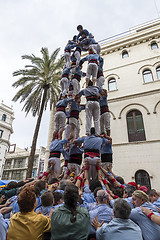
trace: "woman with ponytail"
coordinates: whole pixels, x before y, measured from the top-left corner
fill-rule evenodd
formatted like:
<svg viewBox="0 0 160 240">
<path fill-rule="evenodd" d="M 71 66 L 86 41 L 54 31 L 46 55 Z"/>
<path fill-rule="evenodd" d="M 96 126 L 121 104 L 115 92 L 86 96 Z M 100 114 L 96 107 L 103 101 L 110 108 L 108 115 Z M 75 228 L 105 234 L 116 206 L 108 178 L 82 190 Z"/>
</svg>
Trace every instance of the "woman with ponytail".
<svg viewBox="0 0 160 240">
<path fill-rule="evenodd" d="M 88 211 L 86 209 L 78 207 L 77 203 L 79 195 L 78 194 L 78 189 L 75 185 L 71 184 L 65 188 L 64 193 L 64 205 L 60 207 L 53 211 L 51 218 L 51 240 L 70 240 L 68 239 L 77 240 L 87 240 L 90 230 L 90 219 Z"/>
</svg>

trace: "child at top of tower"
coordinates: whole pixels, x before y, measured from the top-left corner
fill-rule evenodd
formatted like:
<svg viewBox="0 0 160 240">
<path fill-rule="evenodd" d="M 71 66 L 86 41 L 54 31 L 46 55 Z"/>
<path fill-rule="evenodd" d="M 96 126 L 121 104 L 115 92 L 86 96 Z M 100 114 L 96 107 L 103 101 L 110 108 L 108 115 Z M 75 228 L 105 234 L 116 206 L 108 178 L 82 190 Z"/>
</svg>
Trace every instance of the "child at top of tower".
<svg viewBox="0 0 160 240">
<path fill-rule="evenodd" d="M 82 38 L 82 32 L 85 32 L 86 36 L 89 37 L 93 37 L 92 33 L 88 33 L 90 32 L 86 29 L 85 28 L 84 30 L 82 25 L 78 25 L 77 28 L 77 29 L 79 33 L 77 37 L 77 39 L 78 41 L 81 36 Z"/>
</svg>

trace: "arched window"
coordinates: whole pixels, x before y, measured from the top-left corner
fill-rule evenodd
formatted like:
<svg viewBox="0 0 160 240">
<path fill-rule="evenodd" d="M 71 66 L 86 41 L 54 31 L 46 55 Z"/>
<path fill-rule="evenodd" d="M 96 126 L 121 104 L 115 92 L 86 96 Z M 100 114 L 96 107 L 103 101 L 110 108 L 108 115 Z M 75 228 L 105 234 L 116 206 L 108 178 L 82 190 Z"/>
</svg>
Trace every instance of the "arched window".
<svg viewBox="0 0 160 240">
<path fill-rule="evenodd" d="M 143 122 L 143 120 L 141 112 L 137 110 L 132 110 L 134 111 L 130 111 L 127 115 L 127 120 L 128 134 L 129 142 L 139 141 L 143 141 L 146 140 L 144 127 Z"/>
<path fill-rule="evenodd" d="M 126 50 L 122 52 L 122 58 L 126 58 L 130 56 L 129 55 L 127 51 Z"/>
<path fill-rule="evenodd" d="M 153 78 L 152 73 L 150 69 L 147 69 L 143 71 L 143 75 L 144 83 L 152 82 L 153 80 Z"/>
<path fill-rule="evenodd" d="M 5 121 L 6 119 L 6 114 L 3 114 L 2 117 L 2 121 Z"/>
<path fill-rule="evenodd" d="M 112 78 L 108 80 L 108 91 L 112 91 L 117 89 L 116 80 L 115 78 Z"/>
<path fill-rule="evenodd" d="M 160 67 L 159 65 L 156 69 L 157 75 L 158 80 L 160 80 Z"/>
<path fill-rule="evenodd" d="M 152 42 L 151 45 L 151 49 L 154 50 L 158 48 L 158 44 L 156 42 Z"/>
<path fill-rule="evenodd" d="M 141 186 L 145 186 L 149 189 L 151 189 L 150 177 L 147 171 L 143 170 L 138 170 L 135 174 L 135 181 L 137 185 L 140 184 Z"/>
</svg>

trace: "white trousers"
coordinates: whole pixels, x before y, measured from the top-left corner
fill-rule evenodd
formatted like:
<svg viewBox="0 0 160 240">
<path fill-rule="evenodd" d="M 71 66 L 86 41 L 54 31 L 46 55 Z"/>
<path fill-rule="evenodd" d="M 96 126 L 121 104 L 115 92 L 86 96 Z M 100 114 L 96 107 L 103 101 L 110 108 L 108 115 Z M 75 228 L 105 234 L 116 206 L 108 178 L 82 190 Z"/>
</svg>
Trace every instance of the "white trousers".
<svg viewBox="0 0 160 240">
<path fill-rule="evenodd" d="M 92 179 L 90 178 L 94 179 L 97 178 L 97 171 L 96 166 L 97 162 L 100 158 L 99 157 L 95 157 L 91 158 L 92 157 L 86 157 L 85 160 L 88 160 L 89 165 L 88 178 L 88 179 Z"/>
<path fill-rule="evenodd" d="M 64 94 L 66 94 L 68 90 L 69 85 L 68 80 L 68 78 L 64 77 L 60 80 L 61 93 L 62 92 Z"/>
<path fill-rule="evenodd" d="M 104 76 L 101 76 L 97 79 L 96 84 L 97 87 L 98 85 L 99 89 L 100 87 L 101 89 L 104 84 L 105 80 Z"/>
<path fill-rule="evenodd" d="M 99 44 L 93 44 L 89 46 L 93 49 L 94 53 L 95 52 L 99 55 L 101 51 L 101 48 Z"/>
<path fill-rule="evenodd" d="M 103 113 L 100 117 L 100 128 L 102 134 L 103 132 L 104 134 L 105 130 L 110 130 L 110 113 L 108 112 Z"/>
<path fill-rule="evenodd" d="M 54 158 L 50 158 L 49 161 L 49 162 L 54 164 L 54 172 L 58 174 L 59 176 L 61 168 L 60 165 L 61 165 L 60 158 L 52 157 Z"/>
<path fill-rule="evenodd" d="M 79 81 L 75 78 L 72 79 L 73 89 L 73 96 L 77 95 L 79 93 L 80 89 L 80 85 Z"/>
<path fill-rule="evenodd" d="M 87 67 L 86 78 L 89 78 L 90 80 L 91 76 L 92 74 L 92 79 L 96 80 L 97 79 L 98 65 L 95 63 L 89 63 Z"/>
<path fill-rule="evenodd" d="M 64 128 L 65 127 L 66 115 L 63 111 L 58 111 L 57 113 L 56 111 L 55 118 L 55 131 L 57 132 L 60 128 Z"/>
<path fill-rule="evenodd" d="M 92 118 L 93 116 L 93 120 L 95 129 L 95 133 L 99 135 L 100 133 L 100 106 L 98 101 L 88 101 L 86 104 L 85 110 L 86 112 L 86 134 L 90 134 L 90 131 L 92 123 Z"/>
<path fill-rule="evenodd" d="M 64 55 L 65 63 L 65 67 L 69 67 L 70 65 L 70 52 L 65 52 Z"/>
</svg>

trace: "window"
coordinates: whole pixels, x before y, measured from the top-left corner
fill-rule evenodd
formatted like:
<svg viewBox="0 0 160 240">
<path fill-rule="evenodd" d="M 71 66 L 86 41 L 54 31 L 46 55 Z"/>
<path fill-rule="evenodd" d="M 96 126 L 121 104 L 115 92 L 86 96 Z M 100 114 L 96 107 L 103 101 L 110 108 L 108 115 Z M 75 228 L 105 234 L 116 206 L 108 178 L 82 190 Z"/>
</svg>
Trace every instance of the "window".
<svg viewBox="0 0 160 240">
<path fill-rule="evenodd" d="M 3 114 L 2 117 L 2 121 L 5 121 L 6 119 L 6 114 Z"/>
<path fill-rule="evenodd" d="M 147 172 L 144 170 L 138 170 L 135 174 L 135 181 L 137 185 L 140 184 L 141 186 L 145 186 L 149 189 L 151 189 L 150 177 L 148 173 L 149 172 Z"/>
<path fill-rule="evenodd" d="M 14 162 L 14 168 L 21 168 L 25 167 L 25 160 L 23 159 L 16 159 Z"/>
<path fill-rule="evenodd" d="M 126 50 L 122 52 L 122 58 L 126 58 L 130 56 L 129 55 L 127 51 Z"/>
<path fill-rule="evenodd" d="M 12 174 L 12 179 L 15 180 L 23 180 L 23 171 L 22 171 L 16 170 L 18 171 L 13 171 Z"/>
<path fill-rule="evenodd" d="M 159 81 L 160 79 L 160 67 L 159 65 L 156 69 L 157 77 Z"/>
<path fill-rule="evenodd" d="M 117 89 L 116 82 L 115 78 L 110 78 L 112 79 L 108 80 L 108 90 L 111 91 L 112 91 Z"/>
<path fill-rule="evenodd" d="M 9 171 L 3 171 L 2 179 L 5 180 L 9 180 L 10 179 L 9 175 Z"/>
<path fill-rule="evenodd" d="M 152 42 L 151 45 L 151 49 L 154 50 L 158 48 L 158 46 L 156 42 Z"/>
<path fill-rule="evenodd" d="M 143 75 L 144 83 L 152 82 L 153 80 L 153 78 L 151 70 L 147 69 L 143 71 Z"/>
<path fill-rule="evenodd" d="M 146 140 L 144 128 L 142 115 L 140 111 L 136 110 L 132 110 L 134 111 L 130 111 L 127 115 L 127 120 L 128 134 L 129 142 L 139 141 L 143 141 Z"/>
<path fill-rule="evenodd" d="M 6 160 L 5 164 L 4 169 L 10 169 L 11 168 L 12 160 Z"/>
<path fill-rule="evenodd" d="M 0 138 L 2 138 L 3 132 L 3 130 L 0 130 Z"/>
</svg>

